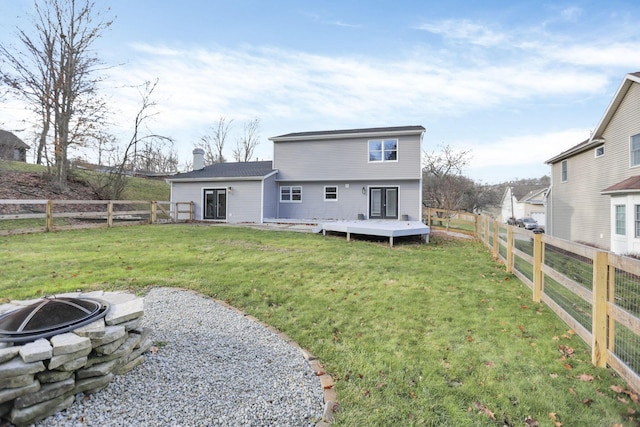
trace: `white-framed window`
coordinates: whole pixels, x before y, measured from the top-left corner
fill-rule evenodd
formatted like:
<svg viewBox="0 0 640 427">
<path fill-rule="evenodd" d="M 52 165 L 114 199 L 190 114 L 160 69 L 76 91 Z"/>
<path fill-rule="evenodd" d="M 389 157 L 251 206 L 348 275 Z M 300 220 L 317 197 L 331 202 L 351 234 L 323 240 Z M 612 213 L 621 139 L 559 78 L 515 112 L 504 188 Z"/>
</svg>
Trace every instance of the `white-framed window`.
<svg viewBox="0 0 640 427">
<path fill-rule="evenodd" d="M 605 153 L 605 149 L 604 145 L 600 145 L 602 146 L 599 146 L 594 149 L 594 157 L 596 158 L 603 157 Z"/>
<path fill-rule="evenodd" d="M 635 230 L 635 235 L 634 233 L 635 238 L 640 238 L 640 205 L 635 205 L 635 216 L 634 220 Z"/>
<path fill-rule="evenodd" d="M 338 187 L 336 186 L 325 186 L 324 189 L 324 200 L 327 201 L 337 201 L 338 199 Z"/>
<path fill-rule="evenodd" d="M 280 186 L 280 202 L 287 203 L 301 203 L 302 199 L 301 198 L 302 191 L 301 186 Z"/>
<path fill-rule="evenodd" d="M 398 139 L 384 139 L 382 140 L 372 140 L 368 141 L 369 162 L 386 162 L 391 161 L 396 162 L 398 158 Z"/>
<path fill-rule="evenodd" d="M 622 236 L 626 235 L 626 205 L 615 205 L 615 233 Z"/>
<path fill-rule="evenodd" d="M 568 179 L 568 162 L 567 160 L 563 160 L 561 164 L 561 180 L 562 182 L 566 182 Z"/>
<path fill-rule="evenodd" d="M 640 134 L 637 134 L 630 137 L 630 166 L 632 167 L 640 165 Z"/>
</svg>

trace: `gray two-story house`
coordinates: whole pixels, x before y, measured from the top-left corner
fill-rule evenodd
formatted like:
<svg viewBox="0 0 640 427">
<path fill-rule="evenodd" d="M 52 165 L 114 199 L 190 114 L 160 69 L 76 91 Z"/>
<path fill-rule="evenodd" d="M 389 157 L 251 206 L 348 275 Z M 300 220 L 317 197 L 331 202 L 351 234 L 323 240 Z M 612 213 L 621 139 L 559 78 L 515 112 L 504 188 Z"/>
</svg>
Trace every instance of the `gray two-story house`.
<svg viewBox="0 0 640 427">
<path fill-rule="evenodd" d="M 551 184 L 547 205 L 547 233 L 560 238 L 581 242 L 622 254 L 640 254 L 640 72 L 627 74 L 590 138 L 555 156 L 545 162 L 551 165 Z"/>
<path fill-rule="evenodd" d="M 201 150 L 194 150 L 194 171 L 175 175 L 170 178 L 172 202 L 194 202 L 194 219 L 238 223 L 260 223 L 278 220 L 294 220 L 316 222 L 328 220 L 380 219 L 420 221 L 422 200 L 421 145 L 425 129 L 421 126 L 390 127 L 292 133 L 270 138 L 273 143 L 273 161 L 202 165 Z"/>
</svg>

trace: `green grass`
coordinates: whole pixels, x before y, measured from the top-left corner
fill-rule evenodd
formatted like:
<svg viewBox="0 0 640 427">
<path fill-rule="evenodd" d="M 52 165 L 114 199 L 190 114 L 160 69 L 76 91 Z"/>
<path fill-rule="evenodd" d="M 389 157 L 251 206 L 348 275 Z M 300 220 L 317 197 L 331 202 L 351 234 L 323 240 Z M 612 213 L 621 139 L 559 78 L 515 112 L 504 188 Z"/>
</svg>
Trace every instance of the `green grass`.
<svg viewBox="0 0 640 427">
<path fill-rule="evenodd" d="M 553 426 L 552 417 L 564 426 L 638 426 L 639 405 L 611 389 L 612 384 L 624 387 L 624 382 L 609 370 L 591 366 L 589 348 L 546 307 L 532 302 L 528 288 L 497 264 L 480 243 L 432 238 L 428 246 L 405 241 L 390 249 L 387 244 L 300 233 L 279 232 L 220 226 L 163 225 L 74 231 L 17 236 L 0 237 L 1 265 L 0 296 L 19 299 L 79 289 L 130 289 L 141 293 L 150 286 L 173 286 L 191 289 L 227 302 L 280 329 L 319 358 L 335 380 L 341 408 L 336 421 L 337 426 L 523 426 L 528 416 L 543 426 Z M 559 352 L 560 345 L 573 348 L 573 356 L 566 358 Z"/>
</svg>

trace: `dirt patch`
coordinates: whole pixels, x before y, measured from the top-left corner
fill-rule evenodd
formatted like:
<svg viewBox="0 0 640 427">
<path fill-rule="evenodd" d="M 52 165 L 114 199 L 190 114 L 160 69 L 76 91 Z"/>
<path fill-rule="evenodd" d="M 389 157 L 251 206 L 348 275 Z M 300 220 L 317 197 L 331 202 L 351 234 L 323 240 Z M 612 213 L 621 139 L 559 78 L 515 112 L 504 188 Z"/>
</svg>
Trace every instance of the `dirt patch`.
<svg viewBox="0 0 640 427">
<path fill-rule="evenodd" d="M 7 171 L 0 171 L 0 199 L 32 199 L 47 200 L 51 199 L 58 200 L 96 200 L 97 197 L 95 193 L 89 186 L 82 182 L 74 181 L 69 181 L 67 190 L 63 191 L 59 190 L 53 183 L 51 178 L 45 174 L 41 173 L 34 173 Z"/>
</svg>

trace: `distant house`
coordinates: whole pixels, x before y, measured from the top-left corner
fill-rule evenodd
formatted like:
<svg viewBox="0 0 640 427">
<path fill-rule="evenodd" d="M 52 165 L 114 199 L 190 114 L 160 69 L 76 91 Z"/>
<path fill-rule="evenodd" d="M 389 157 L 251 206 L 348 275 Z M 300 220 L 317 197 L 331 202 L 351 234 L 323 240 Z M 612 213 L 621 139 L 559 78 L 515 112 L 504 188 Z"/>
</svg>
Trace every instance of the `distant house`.
<svg viewBox="0 0 640 427">
<path fill-rule="evenodd" d="M 626 75 L 599 123 L 590 138 L 546 161 L 552 168 L 551 186 L 547 209 L 547 233 L 566 239 L 585 243 L 622 254 L 640 253 L 640 72 Z"/>
<path fill-rule="evenodd" d="M 0 159 L 26 162 L 26 152 L 30 147 L 14 134 L 8 131 L 0 130 Z"/>
<path fill-rule="evenodd" d="M 372 128 L 292 133 L 270 138 L 274 146 L 273 161 L 216 164 L 203 167 L 202 150 L 194 149 L 194 170 L 169 177 L 172 202 L 192 201 L 195 207 L 195 219 L 239 223 L 260 223 L 272 220 L 335 220 L 386 219 L 420 221 L 422 200 L 421 143 L 425 129 L 421 126 Z"/>
<path fill-rule="evenodd" d="M 501 216 L 502 222 L 508 222 L 509 218 L 519 219 L 525 217 L 530 217 L 536 220 L 539 226 L 544 227 L 546 226 L 545 198 L 549 187 L 542 185 L 514 185 L 506 188 L 501 204 Z"/>
</svg>

